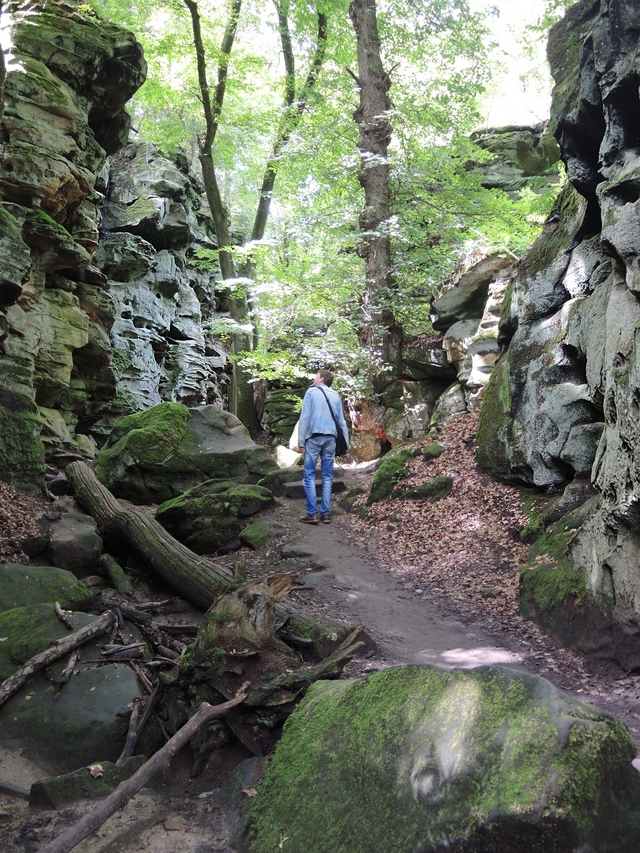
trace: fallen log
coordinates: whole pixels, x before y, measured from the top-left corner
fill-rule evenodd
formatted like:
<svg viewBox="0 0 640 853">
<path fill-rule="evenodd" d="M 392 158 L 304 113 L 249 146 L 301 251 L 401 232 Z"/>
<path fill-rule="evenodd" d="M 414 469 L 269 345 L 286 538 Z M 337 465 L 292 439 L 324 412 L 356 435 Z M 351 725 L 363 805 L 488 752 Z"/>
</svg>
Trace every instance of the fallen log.
<svg viewBox="0 0 640 853">
<path fill-rule="evenodd" d="M 231 700 L 222 704 L 213 706 L 203 702 L 197 713 L 189 719 L 183 727 L 131 777 L 124 781 L 91 812 L 83 817 L 58 837 L 40 850 L 40 853 L 67 853 L 104 823 L 113 814 L 128 803 L 132 796 L 148 783 L 153 776 L 167 768 L 176 754 L 206 722 L 224 716 L 229 710 L 243 702 L 246 694 L 243 693 Z"/>
<path fill-rule="evenodd" d="M 70 464 L 65 471 L 68 480 L 72 485 L 77 498 L 99 522 L 108 534 L 125 538 L 130 545 L 148 562 L 159 575 L 185 598 L 201 610 L 207 610 L 217 596 L 232 585 L 232 575 L 222 567 L 197 555 L 172 537 L 158 522 L 136 506 L 124 506 L 100 483 L 87 465 L 79 461 Z"/>
<path fill-rule="evenodd" d="M 4 704 L 17 690 L 24 685 L 33 674 L 96 637 L 107 631 L 115 623 L 116 617 L 112 611 L 108 611 L 83 628 L 73 633 L 55 641 L 46 649 L 30 659 L 8 678 L 0 684 L 0 705 Z"/>
<path fill-rule="evenodd" d="M 85 463 L 78 461 L 67 466 L 65 473 L 74 490 L 77 499 L 111 536 L 124 538 L 135 551 L 174 589 L 184 598 L 205 612 L 221 594 L 238 585 L 232 573 L 216 563 L 196 554 L 176 540 L 154 519 L 141 509 L 130 505 L 124 506 L 98 481 L 93 472 Z M 328 620 L 306 615 L 290 604 L 279 603 L 275 611 L 282 622 L 289 618 L 288 627 L 298 636 L 312 639 L 321 657 L 329 654 L 346 638 L 353 628 Z"/>
</svg>

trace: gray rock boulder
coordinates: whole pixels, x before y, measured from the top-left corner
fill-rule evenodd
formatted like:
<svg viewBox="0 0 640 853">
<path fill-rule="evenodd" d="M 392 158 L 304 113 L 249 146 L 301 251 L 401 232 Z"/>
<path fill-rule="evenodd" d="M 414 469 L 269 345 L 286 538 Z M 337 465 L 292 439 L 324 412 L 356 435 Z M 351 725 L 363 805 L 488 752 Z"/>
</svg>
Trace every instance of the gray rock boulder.
<svg viewBox="0 0 640 853">
<path fill-rule="evenodd" d="M 53 565 L 66 570 L 81 578 L 96 574 L 103 549 L 103 539 L 98 535 L 96 523 L 92 517 L 81 512 L 49 512 L 38 522 L 48 537 L 47 555 Z"/>
<path fill-rule="evenodd" d="M 494 156 L 490 161 L 476 165 L 473 170 L 478 175 L 483 186 L 490 189 L 498 189 L 514 194 L 526 186 L 539 190 L 556 185 L 559 180 L 557 165 L 560 160 L 560 149 L 546 122 L 531 126 L 511 126 L 487 129 L 474 133 L 471 138 L 476 145 Z"/>
<path fill-rule="evenodd" d="M 489 286 L 502 270 L 511 265 L 512 260 L 498 255 L 485 258 L 459 277 L 454 286 L 432 302 L 431 309 L 431 321 L 434 329 L 445 331 L 454 323 L 461 320 L 480 319 L 483 313 L 488 293 Z"/>
<path fill-rule="evenodd" d="M 245 833 L 249 853 L 276 849 L 285 835 L 290 853 L 405 853 L 440 851 L 510 853 L 515 848 L 571 853 L 579 849 L 596 853 L 633 853 L 640 843 L 640 775 L 631 764 L 637 750 L 625 725 L 568 696 L 543 679 L 502 668 L 445 671 L 425 666 L 407 666 L 380 672 L 364 680 L 315 684 L 288 722 L 248 816 Z"/>
<path fill-rule="evenodd" d="M 389 385 L 381 395 L 388 408 L 385 414 L 385 429 L 387 437 L 392 445 L 400 444 L 407 440 L 419 440 L 427 434 L 436 402 L 446 386 L 440 381 L 427 379 L 420 381 L 397 380 Z"/>
<path fill-rule="evenodd" d="M 82 658 L 69 682 L 55 689 L 42 674 L 38 674 L 0 708 L 0 741 L 9 748 L 24 750 L 26 756 L 55 773 L 72 771 L 98 760 L 116 761 L 123 747 L 126 729 L 117 713 L 124 710 L 132 699 L 142 697 L 142 692 L 135 674 L 126 664 L 110 664 L 100 667 L 82 664 Z M 50 642 L 70 633 L 57 617 L 51 604 L 15 608 L 0 615 L 0 636 L 8 638 L 0 646 L 0 678 L 6 678 L 21 664 L 48 646 Z M 90 623 L 95 617 L 82 613 L 72 613 L 69 618 L 76 630 Z M 100 657 L 99 640 L 84 647 L 83 658 L 87 661 Z M 46 670 L 50 677 L 59 674 L 67 661 L 63 658 Z M 128 625 L 129 634 L 136 630 Z"/>
<path fill-rule="evenodd" d="M 212 554 L 236 538 L 246 525 L 245 519 L 268 507 L 273 501 L 272 493 L 262 486 L 224 481 L 207 481 L 171 500 L 162 503 L 156 510 L 156 519 L 177 539 L 199 554 Z"/>
<path fill-rule="evenodd" d="M 86 597 L 90 594 L 86 587 L 70 572 L 56 567 L 44 566 L 27 566 L 19 564 L 2 564 L 0 568 L 0 613 L 13 608 L 42 603 L 55 604 L 56 600 L 64 608 L 73 602 Z"/>
<path fill-rule="evenodd" d="M 106 445 L 100 450 L 92 465 L 97 477 L 117 496 L 142 504 L 163 503 L 210 479 L 231 480 L 241 483 L 254 483 L 270 472 L 278 469 L 265 448 L 252 442 L 246 428 L 231 414 L 213 406 L 191 409 L 179 404 L 166 402 L 140 413 L 123 418 L 115 426 Z"/>
</svg>

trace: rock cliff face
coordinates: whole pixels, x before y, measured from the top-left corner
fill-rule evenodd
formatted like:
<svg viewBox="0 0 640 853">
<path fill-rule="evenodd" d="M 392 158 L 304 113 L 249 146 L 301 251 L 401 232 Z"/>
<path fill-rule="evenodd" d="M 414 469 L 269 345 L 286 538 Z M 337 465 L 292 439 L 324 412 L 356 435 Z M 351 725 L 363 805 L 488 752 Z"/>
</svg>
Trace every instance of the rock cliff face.
<svg viewBox="0 0 640 853">
<path fill-rule="evenodd" d="M 93 437 L 101 439 L 117 416 L 171 400 L 191 406 L 221 404 L 226 385 L 224 348 L 205 336 L 205 323 L 215 317 L 214 275 L 198 268 L 198 249 L 215 249 L 210 219 L 200 204 L 204 193 L 182 157 L 173 163 L 149 145 L 126 145 L 131 122 L 123 106 L 145 79 L 146 66 L 136 37 L 105 22 L 79 3 L 49 1 L 35 4 L 4 2 L 2 37 L 11 46 L 6 58 L 5 106 L 0 133 L 0 389 L 4 403 L 0 418 L 3 434 L 14 438 L 0 444 L 0 475 L 21 486 L 41 483 L 44 451 L 46 461 L 58 466 L 94 452 Z"/>
<path fill-rule="evenodd" d="M 216 318 L 216 301 L 214 293 L 214 273 L 199 270 L 198 251 L 216 249 L 210 214 L 201 208 L 204 191 L 182 157 L 172 162 L 149 144 L 131 144 L 111 159 L 102 222 L 101 242 L 95 255 L 95 263 L 106 277 L 106 288 L 112 300 L 110 336 L 115 355 L 112 366 L 117 382 L 118 398 L 110 410 L 112 416 L 153 406 L 163 401 L 179 402 L 191 407 L 212 404 L 222 405 L 222 396 L 226 389 L 226 355 L 223 347 L 205 334 L 207 322 Z"/>
<path fill-rule="evenodd" d="M 0 385 L 9 411 L 29 411 L 31 416 L 18 441 L 30 462 L 25 466 L 7 441 L 3 442 L 2 475 L 18 483 L 33 484 L 42 474 L 42 452 L 37 450 L 39 425 L 53 407 L 60 413 L 48 432 L 96 420 L 102 405 L 114 394 L 114 380 L 108 364 L 109 341 L 96 318 L 104 296 L 102 276 L 92 267 L 91 257 L 98 244 L 99 207 L 102 201 L 95 182 L 108 154 L 115 152 L 127 140 L 130 120 L 123 106 L 144 80 L 146 70 L 141 48 L 133 35 L 105 22 L 91 12 L 83 13 L 78 3 L 49 1 L 40 3 L 4 2 L 1 31 L 7 44 L 4 107 L 0 136 Z"/>
<path fill-rule="evenodd" d="M 640 465 L 637 451 L 640 422 L 640 115 L 637 62 L 640 28 L 640 6 L 620 0 L 581 0 L 551 32 L 548 53 L 555 81 L 552 122 L 570 180 L 541 236 L 520 266 L 503 306 L 500 339 L 509 349 L 491 379 L 483 407 L 478 458 L 496 477 L 557 492 L 576 480 L 570 490 L 590 500 L 577 511 L 575 501 L 564 502 L 573 512 L 560 519 L 545 508 L 537 522 L 543 535 L 534 549 L 536 556 L 522 577 L 523 607 L 562 637 L 604 655 L 613 655 L 626 669 L 640 667 Z"/>
</svg>

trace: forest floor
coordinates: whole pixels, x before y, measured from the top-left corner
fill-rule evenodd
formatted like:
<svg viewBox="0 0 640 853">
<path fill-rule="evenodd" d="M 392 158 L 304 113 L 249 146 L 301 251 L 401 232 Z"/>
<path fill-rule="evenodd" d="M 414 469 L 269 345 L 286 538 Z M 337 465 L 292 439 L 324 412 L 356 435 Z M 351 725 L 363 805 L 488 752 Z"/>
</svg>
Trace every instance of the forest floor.
<svg viewBox="0 0 640 853">
<path fill-rule="evenodd" d="M 427 464 L 421 453 L 409 462 L 410 476 L 402 485 L 410 487 L 443 473 L 454 478 L 451 495 L 435 503 L 391 498 L 371 506 L 367 518 L 335 511 L 331 525 L 301 525 L 304 500 L 280 498 L 267 514 L 273 531 L 270 543 L 258 552 L 242 551 L 250 578 L 296 568 L 301 573 L 290 595 L 299 607 L 353 625 L 364 624 L 373 643 L 345 669 L 345 677 L 356 677 L 390 666 L 417 662 L 449 667 L 468 667 L 484 664 L 508 665 L 541 675 L 575 696 L 625 721 L 640 748 L 640 673 L 625 673 L 613 662 L 595 661 L 563 647 L 519 614 L 518 577 L 529 551 L 518 535 L 527 521 L 519 491 L 494 482 L 478 467 L 474 456 L 477 419 L 467 415 L 450 422 L 438 438 L 445 453 Z M 190 757 L 185 749 L 151 789 L 139 793 L 127 806 L 75 849 L 80 853 L 174 853 L 210 853 L 230 850 L 227 808 L 217 796 L 235 765 L 248 754 L 238 748 L 214 754 L 201 777 L 189 779 Z M 89 802 L 54 810 L 29 809 L 25 801 L 0 792 L 0 831 L 8 853 L 33 853 L 93 806 Z M 32 531 L 34 513 L 43 506 L 38 498 L 26 498 L 0 482 L 0 562 L 28 562 L 19 549 L 19 540 Z M 0 749 L 0 781 L 26 788 L 43 773 L 18 755 Z M 368 487 L 374 469 L 346 465 L 335 473 L 347 488 Z M 298 548 L 293 563 L 281 554 L 285 546 Z M 232 568 L 238 553 L 215 559 Z"/>
</svg>

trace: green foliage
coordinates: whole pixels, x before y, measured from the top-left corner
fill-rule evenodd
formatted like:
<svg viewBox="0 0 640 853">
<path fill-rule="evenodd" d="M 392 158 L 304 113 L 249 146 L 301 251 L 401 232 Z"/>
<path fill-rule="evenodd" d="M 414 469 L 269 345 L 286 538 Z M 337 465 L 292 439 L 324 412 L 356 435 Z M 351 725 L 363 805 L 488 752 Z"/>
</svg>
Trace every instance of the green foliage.
<svg viewBox="0 0 640 853">
<path fill-rule="evenodd" d="M 552 193 L 523 190 L 518 198 L 483 188 L 469 166 L 489 156 L 467 138 L 480 121 L 479 102 L 490 81 L 492 42 L 487 14 L 472 14 L 467 0 L 433 0 L 420 6 L 409 0 L 395 0 L 378 8 L 384 68 L 390 69 L 393 137 L 388 158 L 394 207 L 386 227 L 393 241 L 393 286 L 373 309 L 390 309 L 407 334 L 429 334 L 429 302 L 457 262 L 497 248 L 519 255 L 533 239 L 552 203 Z M 323 0 L 329 24 L 325 62 L 301 121 L 278 158 L 278 179 L 271 203 L 271 215 L 264 241 L 232 249 L 241 264 L 249 252 L 256 271 L 251 319 L 258 329 L 258 351 L 240 357 L 240 365 L 255 378 L 298 378 L 322 366 L 346 378 L 340 390 L 351 398 L 370 398 L 371 359 L 378 355 L 363 353 L 356 333 L 363 320 L 361 300 L 365 285 L 363 263 L 356 253 L 362 198 L 357 176 L 360 158 L 353 115 L 358 90 L 345 68 L 356 68 L 355 39 L 348 17 L 346 0 Z M 249 0 L 243 6 L 230 62 L 225 101 L 214 144 L 215 169 L 232 228 L 240 240 L 251 231 L 258 191 L 277 129 L 281 125 L 284 79 L 275 5 Z M 134 123 L 141 137 L 170 152 L 180 147 L 197 170 L 197 135 L 204 130 L 189 16 L 181 0 L 161 4 L 148 0 L 123 5 L 122 0 L 94 0 L 98 11 L 137 33 L 149 64 L 148 81 L 134 97 Z M 299 85 L 307 72 L 309 56 L 316 39 L 316 6 L 294 0 L 287 4 Z M 226 14 L 225 0 L 199 0 L 209 80 L 212 89 Z M 217 252 L 197 247 L 192 262 L 205 271 L 217 266 Z M 230 339 L 239 327 L 223 317 L 208 332 Z M 241 300 L 246 295 L 245 280 L 237 279 L 228 291 Z M 560 0 L 549 0 L 550 13 L 560 5 Z"/>
</svg>

